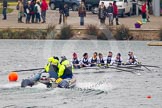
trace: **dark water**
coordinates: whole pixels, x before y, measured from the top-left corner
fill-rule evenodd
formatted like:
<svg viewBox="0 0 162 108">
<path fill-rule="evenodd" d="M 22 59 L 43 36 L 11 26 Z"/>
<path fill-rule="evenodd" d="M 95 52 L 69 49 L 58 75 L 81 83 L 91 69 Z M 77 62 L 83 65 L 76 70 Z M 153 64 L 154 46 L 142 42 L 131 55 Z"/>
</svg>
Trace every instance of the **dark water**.
<svg viewBox="0 0 162 108">
<path fill-rule="evenodd" d="M 0 40 L 0 103 L 0 107 L 9 108 L 42 108 L 46 107 L 53 108 L 71 108 L 69 107 L 78 108 L 162 108 L 162 75 L 161 71 L 162 57 L 162 47 L 151 47 L 147 46 L 145 41 L 90 41 L 92 40 L 84 41 L 56 41 L 46 40 L 48 41 L 40 40 Z M 99 70 L 90 69 L 88 70 L 75 70 L 75 72 L 81 73 L 74 76 L 77 78 L 77 84 L 76 88 L 72 89 L 62 89 L 58 88 L 54 89 L 47 89 L 43 84 L 39 84 L 33 87 L 24 88 L 20 88 L 20 83 L 22 79 L 31 76 L 34 72 L 19 72 L 19 80 L 16 82 L 8 82 L 7 76 L 10 71 L 14 70 L 35 68 L 39 67 L 43 67 L 47 62 L 47 58 L 54 55 L 59 56 L 66 55 L 70 60 L 72 57 L 72 53 L 75 52 L 79 54 L 80 58 L 84 52 L 88 52 L 91 57 L 94 51 L 101 52 L 106 56 L 108 51 L 111 51 L 115 54 L 119 52 L 122 54 L 124 61 L 126 61 L 128 51 L 133 51 L 138 58 L 143 64 L 154 65 L 160 66 L 160 68 L 154 68 L 150 67 L 149 70 L 143 67 L 143 71 L 139 71 L 133 70 L 134 73 L 128 72 L 118 72 L 113 69 L 109 69 L 103 73 L 98 73 L 82 74 L 87 72 L 101 71 Z M 150 95 L 152 97 L 149 99 L 146 97 Z"/>
</svg>

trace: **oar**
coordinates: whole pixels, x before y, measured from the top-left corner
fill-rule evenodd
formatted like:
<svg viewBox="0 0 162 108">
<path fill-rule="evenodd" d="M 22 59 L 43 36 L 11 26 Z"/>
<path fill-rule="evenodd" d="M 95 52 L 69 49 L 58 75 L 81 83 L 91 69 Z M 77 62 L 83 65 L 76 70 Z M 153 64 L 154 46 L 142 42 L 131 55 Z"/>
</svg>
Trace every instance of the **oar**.
<svg viewBox="0 0 162 108">
<path fill-rule="evenodd" d="M 75 73 L 74 71 L 74 74 L 93 74 L 91 73 L 95 74 L 102 73 L 107 73 L 109 71 L 98 71 L 96 72 L 81 72 L 77 73 L 79 72 Z M 114 67 L 108 67 L 110 68 L 122 71 L 127 72 L 136 73 L 130 70 L 126 70 Z M 101 69 L 105 69 L 107 68 L 103 68 Z"/>
<path fill-rule="evenodd" d="M 134 70 L 130 71 L 132 70 L 129 70 L 121 69 L 116 67 L 108 67 L 110 68 L 122 71 L 127 72 L 136 73 L 132 71 Z"/>
<path fill-rule="evenodd" d="M 33 68 L 35 69 L 30 69 L 18 70 L 10 71 L 13 72 L 18 72 L 29 71 L 40 70 L 45 68 Z"/>
<path fill-rule="evenodd" d="M 107 73 L 109 71 L 97 71 L 95 72 L 75 72 L 72 74 L 93 74 L 91 73 L 95 74 L 102 73 Z"/>
<path fill-rule="evenodd" d="M 146 65 L 145 65 L 140 64 L 136 66 L 142 66 L 149 71 L 151 72 L 153 71 L 148 68 L 149 67 L 160 68 L 159 66 Z"/>
<path fill-rule="evenodd" d="M 134 67 L 128 67 L 116 66 L 119 68 L 132 69 L 141 71 L 145 71 L 143 69 L 139 69 Z"/>
<path fill-rule="evenodd" d="M 152 72 L 150 69 L 145 66 L 143 66 L 144 68 L 151 72 Z"/>
<path fill-rule="evenodd" d="M 150 67 L 161 68 L 158 66 L 148 65 L 144 65 L 140 64 L 138 65 L 137 63 L 137 66 L 143 66 Z"/>
<path fill-rule="evenodd" d="M 127 69 L 131 69 L 135 70 L 144 71 L 143 69 L 136 69 L 132 67 L 123 67 L 119 65 L 120 66 L 114 66 L 112 65 L 110 66 L 102 68 L 101 66 L 102 69 L 113 68 L 122 70 L 120 69 L 124 68 Z M 128 70 L 123 70 L 126 71 L 130 71 Z M 137 67 L 137 66 L 136 65 L 136 67 Z"/>
<path fill-rule="evenodd" d="M 109 68 L 116 69 L 116 70 L 125 71 L 125 72 L 131 72 L 131 73 L 134 73 L 133 70 L 140 70 L 140 71 L 143 71 L 142 69 L 135 69 L 136 68 L 130 67 L 130 68 L 128 68 L 129 70 L 121 69 L 122 67 L 119 66 L 114 66 L 112 65 L 112 66 L 108 66 L 107 68 L 106 66 L 103 67 L 103 66 L 100 67 L 100 66 L 96 66 L 96 67 L 89 67 L 87 69 L 104 69 L 104 70 Z M 99 72 L 82 72 L 82 73 L 76 73 L 74 72 L 74 74 L 91 74 L 91 73 L 106 73 L 106 71 L 99 71 Z M 123 68 L 127 68 L 127 67 L 123 67 Z M 86 68 L 83 68 L 83 69 L 86 69 Z M 130 70 L 130 69 L 133 69 L 133 70 Z M 113 67 L 112 67 L 113 66 Z M 137 67 L 137 66 L 136 66 Z M 82 69 L 82 68 L 81 68 Z"/>
</svg>

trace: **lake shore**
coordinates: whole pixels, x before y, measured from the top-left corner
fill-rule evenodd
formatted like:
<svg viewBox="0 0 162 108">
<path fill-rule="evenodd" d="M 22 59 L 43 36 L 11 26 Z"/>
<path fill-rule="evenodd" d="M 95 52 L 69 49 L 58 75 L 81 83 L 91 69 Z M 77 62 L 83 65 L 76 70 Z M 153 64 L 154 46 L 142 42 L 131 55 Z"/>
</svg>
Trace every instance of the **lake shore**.
<svg viewBox="0 0 162 108">
<path fill-rule="evenodd" d="M 129 28 L 129 30 L 133 37 L 133 40 L 160 40 L 159 32 L 162 25 L 161 17 L 150 16 L 150 22 L 147 23 L 142 25 L 140 29 L 139 27 L 138 29 L 134 27 L 134 23 L 138 22 L 137 21 L 137 20 L 141 20 L 141 16 L 133 16 L 129 17 L 125 16 L 124 18 L 119 18 L 120 25 L 124 25 Z M 4 20 L 0 21 L 0 29 L 1 33 L 3 30 L 10 29 L 12 29 L 12 31 L 17 31 L 27 29 L 31 29 L 31 31 L 46 31 L 49 25 L 55 25 L 55 27 L 56 31 L 60 31 L 63 25 L 62 24 L 60 25 L 58 24 L 59 18 L 59 14 L 58 10 L 48 10 L 47 13 L 47 20 L 45 24 L 40 23 L 38 24 L 32 23 L 34 24 L 18 23 L 17 24 L 17 19 L 18 13 L 14 6 L 11 6 L 9 7 L 14 9 L 14 11 L 12 13 L 8 14 L 8 19 L 3 21 Z M 70 12 L 70 16 L 69 16 L 67 21 L 69 26 L 70 24 L 74 33 L 75 39 L 93 39 L 90 37 L 95 37 L 93 36 L 88 37 L 90 36 L 84 33 L 87 29 L 87 26 L 91 25 L 95 25 L 96 27 L 102 31 L 103 29 L 103 27 L 100 25 L 99 20 L 96 14 L 92 14 L 91 12 L 87 12 L 87 16 L 85 18 L 85 24 L 84 26 L 80 26 L 79 23 L 79 18 L 77 12 L 71 11 Z M 109 27 L 112 28 L 113 31 L 110 33 L 113 34 L 115 33 L 117 28 L 121 26 L 114 25 Z M 106 25 L 108 25 L 108 19 L 106 19 Z M 104 31 L 106 30 L 106 34 L 108 31 L 110 30 L 108 30 L 104 29 Z M 25 21 L 25 16 L 23 19 L 24 23 Z M 2 16 L 0 16 L 0 19 L 2 19 Z M 48 34 L 47 32 L 46 34 Z"/>
</svg>

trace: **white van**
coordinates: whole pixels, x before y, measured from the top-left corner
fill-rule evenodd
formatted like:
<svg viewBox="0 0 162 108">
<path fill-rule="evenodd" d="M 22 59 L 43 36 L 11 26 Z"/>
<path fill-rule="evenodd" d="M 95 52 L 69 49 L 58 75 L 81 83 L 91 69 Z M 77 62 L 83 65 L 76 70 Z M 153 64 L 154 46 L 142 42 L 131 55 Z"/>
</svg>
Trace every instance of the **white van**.
<svg viewBox="0 0 162 108">
<path fill-rule="evenodd" d="M 125 14 L 128 14 L 126 15 L 131 16 L 132 12 L 132 2 L 131 1 L 133 0 L 116 0 L 116 3 L 118 7 L 118 14 L 122 16 L 123 18 Z M 104 3 L 106 7 L 107 8 L 109 4 L 109 3 L 113 3 L 114 0 L 100 0 L 100 5 L 102 1 L 103 3 L 104 1 Z"/>
</svg>

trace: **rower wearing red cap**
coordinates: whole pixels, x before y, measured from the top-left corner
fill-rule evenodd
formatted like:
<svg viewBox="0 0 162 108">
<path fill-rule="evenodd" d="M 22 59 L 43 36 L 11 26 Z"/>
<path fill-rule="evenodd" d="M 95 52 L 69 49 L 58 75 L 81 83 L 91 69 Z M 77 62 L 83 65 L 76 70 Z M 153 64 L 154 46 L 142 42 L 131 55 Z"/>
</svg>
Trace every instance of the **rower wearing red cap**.
<svg viewBox="0 0 162 108">
<path fill-rule="evenodd" d="M 74 68 L 80 68 L 80 60 L 78 58 L 77 53 L 74 52 L 73 55 L 72 64 Z"/>
</svg>

